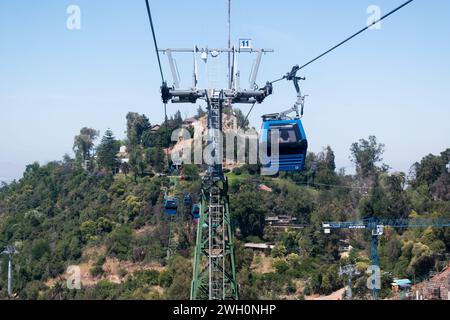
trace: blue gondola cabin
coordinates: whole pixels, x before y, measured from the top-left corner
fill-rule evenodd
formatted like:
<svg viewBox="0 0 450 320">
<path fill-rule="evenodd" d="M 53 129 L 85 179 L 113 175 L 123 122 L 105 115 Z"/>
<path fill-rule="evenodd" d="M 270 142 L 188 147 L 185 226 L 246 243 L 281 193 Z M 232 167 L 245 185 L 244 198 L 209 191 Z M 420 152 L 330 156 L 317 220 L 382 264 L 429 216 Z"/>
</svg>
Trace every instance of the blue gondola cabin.
<svg viewBox="0 0 450 320">
<path fill-rule="evenodd" d="M 170 215 L 177 215 L 178 203 L 177 199 L 173 198 L 166 198 L 164 202 L 164 206 L 165 214 Z"/>
<path fill-rule="evenodd" d="M 200 205 L 196 204 L 194 204 L 192 208 L 191 214 L 194 220 L 198 220 L 200 217 Z"/>
<path fill-rule="evenodd" d="M 191 206 L 192 204 L 192 196 L 189 194 L 188 194 L 184 196 L 184 205 L 187 206 Z"/>
<path fill-rule="evenodd" d="M 267 145 L 267 154 L 268 158 L 263 162 L 263 169 L 270 174 L 275 174 L 279 172 L 300 172 L 304 170 L 308 144 L 306 136 L 300 119 L 293 119 L 283 120 L 263 118 L 262 132 L 260 141 L 261 143 L 260 147 L 265 148 Z M 279 148 L 278 153 L 278 157 L 271 149 L 271 138 L 273 130 L 278 130 L 278 144 Z"/>
</svg>

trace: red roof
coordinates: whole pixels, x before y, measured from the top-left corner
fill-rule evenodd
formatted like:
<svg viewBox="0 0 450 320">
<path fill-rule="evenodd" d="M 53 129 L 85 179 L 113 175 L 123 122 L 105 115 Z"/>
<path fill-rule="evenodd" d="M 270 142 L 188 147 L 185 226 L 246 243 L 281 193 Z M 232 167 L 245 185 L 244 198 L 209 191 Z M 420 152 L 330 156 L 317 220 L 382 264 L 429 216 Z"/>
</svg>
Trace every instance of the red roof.
<svg viewBox="0 0 450 320">
<path fill-rule="evenodd" d="M 258 190 L 260 190 L 268 192 L 272 192 L 273 190 L 269 187 L 263 184 L 260 184 L 258 188 L 260 189 Z"/>
</svg>

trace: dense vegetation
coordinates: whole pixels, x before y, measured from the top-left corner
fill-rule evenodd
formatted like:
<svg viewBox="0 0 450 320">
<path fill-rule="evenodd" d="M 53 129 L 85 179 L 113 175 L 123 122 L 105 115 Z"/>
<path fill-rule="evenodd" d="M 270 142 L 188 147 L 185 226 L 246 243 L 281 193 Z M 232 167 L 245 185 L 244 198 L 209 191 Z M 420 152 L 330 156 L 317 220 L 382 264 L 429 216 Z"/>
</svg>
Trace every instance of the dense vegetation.
<svg viewBox="0 0 450 320">
<path fill-rule="evenodd" d="M 158 174 L 167 170 L 169 165 L 163 151 L 171 145 L 171 130 L 180 127 L 182 120 L 179 112 L 172 118 L 167 120 L 158 131 L 153 131 L 147 117 L 132 113 L 127 114 L 127 140 L 118 142 L 111 131 L 107 131 L 95 149 L 95 141 L 100 135 L 95 129 L 83 128 L 74 140 L 75 159 L 67 155 L 61 160 L 42 165 L 35 163 L 27 166 L 22 179 L 2 186 L 0 190 L 0 248 L 13 243 L 20 251 L 14 258 L 14 291 L 19 299 L 142 299 L 189 298 L 195 227 L 187 213 L 180 218 L 177 230 L 178 238 L 177 255 L 165 260 L 168 241 L 168 223 L 162 212 L 162 187 L 171 184 L 166 176 Z M 339 266 L 354 262 L 362 272 L 354 282 L 354 292 L 359 298 L 369 294 L 366 284 L 370 253 L 370 235 L 366 232 L 343 230 L 326 236 L 321 229 L 322 222 L 354 220 L 369 216 L 400 218 L 431 217 L 450 217 L 450 175 L 446 166 L 450 161 L 450 148 L 438 155 L 429 155 L 413 165 L 410 173 L 389 173 L 389 166 L 381 164 L 384 147 L 373 136 L 351 144 L 350 152 L 357 171 L 353 176 L 336 170 L 333 151 L 329 146 L 318 154 L 308 153 L 305 173 L 297 174 L 281 174 L 277 177 L 261 177 L 256 166 L 244 166 L 229 172 L 232 221 L 236 231 L 236 257 L 241 299 L 303 297 L 314 293 L 327 294 L 343 287 L 345 280 L 338 275 Z M 430 270 L 435 270 L 450 250 L 450 231 L 446 229 L 387 230 L 380 243 L 380 263 L 383 271 L 383 297 L 390 294 L 388 282 L 394 277 L 425 277 Z M 96 283 L 77 290 L 69 290 L 61 276 L 69 266 L 87 262 L 86 250 L 106 247 L 89 270 Z M 161 269 L 142 268 L 136 271 L 120 270 L 121 283 L 114 283 L 103 277 L 105 260 L 113 258 L 141 266 L 157 264 Z M 175 187 L 179 197 L 188 192 L 197 197 L 201 185 L 198 167 L 187 166 L 183 169 L 187 178 Z M 265 218 L 270 215 L 289 215 L 306 227 L 279 232 L 267 225 Z M 244 242 L 269 242 L 276 245 L 268 257 L 244 248 Z M 0 298 L 6 298 L 6 256 L 1 259 L 0 284 Z M 118 163 L 116 156 L 121 144 L 126 144 L 130 158 L 129 163 Z M 347 257 L 341 258 L 339 252 L 341 240 L 348 240 L 353 249 Z M 261 273 L 255 267 L 264 261 L 271 263 L 267 271 Z M 272 192 L 261 190 L 261 183 L 271 188 Z"/>
</svg>

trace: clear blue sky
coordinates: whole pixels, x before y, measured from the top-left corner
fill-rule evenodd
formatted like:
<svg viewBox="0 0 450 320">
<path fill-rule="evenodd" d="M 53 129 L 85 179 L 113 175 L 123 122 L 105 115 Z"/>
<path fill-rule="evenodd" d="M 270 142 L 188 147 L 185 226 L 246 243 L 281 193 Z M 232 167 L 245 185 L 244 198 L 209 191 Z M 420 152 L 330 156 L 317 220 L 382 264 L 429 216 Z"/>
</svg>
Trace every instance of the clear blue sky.
<svg viewBox="0 0 450 320">
<path fill-rule="evenodd" d="M 73 138 L 84 125 L 105 131 L 109 126 L 120 139 L 124 137 L 126 112 L 133 111 L 146 114 L 152 123 L 159 123 L 164 117 L 159 95 L 160 82 L 144 0 L 70 0 L 0 0 L 0 181 L 20 177 L 25 165 L 36 160 L 42 163 L 61 158 L 64 153 L 72 153 Z M 395 169 L 407 171 L 412 163 L 429 153 L 437 153 L 450 146 L 450 61 L 450 18 L 450 2 L 446 0 L 416 0 L 412 4 L 384 21 L 381 30 L 368 32 L 302 71 L 307 80 L 303 85 L 304 93 L 309 94 L 304 121 L 312 151 L 318 152 L 328 144 L 336 151 L 338 167 L 349 167 L 349 145 L 360 138 L 376 135 L 386 145 L 385 162 Z M 235 44 L 240 37 L 252 37 L 255 47 L 275 48 L 275 53 L 264 56 L 258 83 L 274 79 L 283 74 L 295 64 L 301 64 L 348 36 L 365 25 L 368 16 L 365 9 L 372 4 L 379 5 L 383 14 L 400 4 L 404 0 L 352 0 L 278 1 L 234 0 L 232 12 L 232 35 Z M 151 1 L 160 47 L 226 46 L 226 0 L 164 1 Z M 275 87 L 274 95 L 255 108 L 250 118 L 253 126 L 260 127 L 260 115 L 286 109 L 296 98 L 292 87 L 283 81 Z M 71 3 L 81 7 L 81 30 L 69 31 L 66 27 L 66 9 Z M 183 115 L 194 115 L 196 105 L 169 105 L 169 112 L 174 113 L 179 107 Z M 179 58 L 178 63 L 183 75 L 188 74 L 185 84 L 190 82 L 191 65 Z M 167 61 L 163 58 L 167 78 L 169 76 Z M 240 64 L 252 64 L 250 58 Z"/>
</svg>

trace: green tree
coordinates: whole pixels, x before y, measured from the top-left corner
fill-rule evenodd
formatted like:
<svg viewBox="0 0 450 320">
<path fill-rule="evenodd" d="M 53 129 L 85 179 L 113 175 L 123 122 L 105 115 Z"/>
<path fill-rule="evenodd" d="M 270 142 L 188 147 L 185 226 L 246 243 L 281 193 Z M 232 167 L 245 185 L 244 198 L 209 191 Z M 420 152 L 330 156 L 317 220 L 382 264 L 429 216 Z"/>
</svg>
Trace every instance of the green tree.
<svg viewBox="0 0 450 320">
<path fill-rule="evenodd" d="M 85 221 L 80 225 L 80 229 L 83 239 L 83 240 L 87 241 L 96 240 L 97 238 L 97 226 L 95 222 L 90 220 L 86 221 Z"/>
<path fill-rule="evenodd" d="M 370 192 L 369 196 L 362 199 L 359 204 L 359 209 L 364 217 L 370 216 L 379 217 L 386 217 L 389 215 L 388 206 L 389 200 L 382 186 L 380 185 L 378 177 L 375 177 L 374 185 Z"/>
<path fill-rule="evenodd" d="M 137 182 L 137 177 L 140 176 L 142 177 L 144 173 L 145 169 L 145 163 L 144 156 L 142 152 L 141 148 L 135 148 L 135 149 L 129 151 L 129 165 L 131 170 L 133 171 L 135 182 Z"/>
<path fill-rule="evenodd" d="M 93 149 L 95 140 L 99 137 L 99 131 L 91 128 L 84 127 L 80 130 L 80 134 L 74 137 L 73 150 L 77 158 L 83 160 L 87 160 L 91 158 L 91 152 Z"/>
<path fill-rule="evenodd" d="M 299 255 L 295 253 L 290 253 L 287 257 L 287 261 L 292 268 L 297 268 L 300 264 L 301 260 Z"/>
<path fill-rule="evenodd" d="M 140 115 L 134 112 L 129 112 L 126 117 L 127 123 L 127 130 L 128 146 L 130 150 L 133 150 L 135 146 L 141 145 L 143 141 L 143 135 L 150 129 L 150 125 L 149 120 L 145 115 Z"/>
<path fill-rule="evenodd" d="M 110 234 L 107 242 L 108 252 L 122 260 L 126 260 L 130 256 L 131 248 L 132 233 L 130 228 L 126 226 L 122 226 L 117 228 Z"/>
<path fill-rule="evenodd" d="M 289 271 L 289 266 L 287 262 L 285 260 L 281 259 L 275 259 L 272 264 L 272 265 L 275 269 L 278 274 L 284 274 L 288 269 Z"/>
<path fill-rule="evenodd" d="M 173 124 L 172 125 L 174 129 L 177 128 L 181 127 L 181 126 L 183 122 L 182 115 L 181 117 L 181 113 L 178 109 L 174 116 L 173 120 Z"/>
<path fill-rule="evenodd" d="M 268 208 L 261 203 L 261 192 L 254 190 L 254 191 L 246 189 L 232 196 L 231 205 L 232 218 L 239 228 L 243 237 L 247 237 L 251 235 L 254 235 L 262 238 L 264 233 L 265 221 L 265 217 L 268 212 Z"/>
<path fill-rule="evenodd" d="M 450 201 L 450 172 L 447 167 L 450 162 L 450 149 L 447 149 L 438 156 L 430 154 L 425 157 L 419 162 L 415 163 L 412 168 L 413 178 L 411 182 L 412 187 L 416 189 L 422 188 L 426 188 L 427 195 L 439 200 L 446 201 Z"/>
<path fill-rule="evenodd" d="M 120 147 L 120 142 L 117 140 L 115 138 L 112 131 L 109 128 L 105 133 L 99 146 L 97 150 L 97 159 L 99 167 L 109 171 L 114 172 L 115 168 L 117 168 L 118 164 L 116 156 L 119 151 Z"/>
<path fill-rule="evenodd" d="M 287 252 L 285 245 L 281 242 L 278 243 L 277 242 L 272 250 L 271 255 L 276 258 L 281 258 L 285 256 Z"/>
<path fill-rule="evenodd" d="M 169 262 L 168 269 L 170 273 L 173 280 L 170 286 L 167 290 L 167 295 L 169 299 L 177 299 L 184 300 L 189 299 L 190 295 L 190 291 L 192 275 L 192 264 L 189 259 L 184 258 L 178 255 L 173 256 Z"/>
<path fill-rule="evenodd" d="M 323 275 L 321 281 L 321 287 L 320 289 L 321 293 L 326 294 L 330 294 L 335 290 L 339 288 L 341 284 L 339 280 L 337 269 L 337 266 L 333 265 L 330 266 L 322 269 L 324 269 Z"/>
<path fill-rule="evenodd" d="M 145 153 L 146 162 L 150 164 L 152 167 L 154 171 L 159 173 L 163 172 L 166 166 L 166 164 L 165 155 L 163 150 L 161 147 L 157 146 L 158 147 L 154 147 L 146 149 L 146 155 Z"/>
<path fill-rule="evenodd" d="M 378 143 L 375 136 L 369 136 L 369 140 L 362 139 L 352 144 L 350 149 L 351 153 L 351 157 L 350 158 L 356 167 L 357 174 L 364 178 L 365 178 L 377 172 L 377 163 L 382 161 L 382 156 L 385 148 L 384 144 Z"/>
<path fill-rule="evenodd" d="M 330 171 L 334 172 L 336 168 L 335 161 L 335 156 L 334 152 L 330 146 L 327 146 L 325 150 L 325 159 L 324 159 L 326 166 L 326 168 Z"/>
<path fill-rule="evenodd" d="M 238 128 L 245 129 L 243 130 L 248 129 L 249 123 L 249 121 L 240 109 L 236 108 L 233 108 L 233 113 L 236 118 Z"/>
<path fill-rule="evenodd" d="M 405 188 L 406 179 L 404 173 L 397 173 L 399 174 L 386 175 L 384 180 L 386 185 L 388 200 L 388 209 L 389 217 L 394 218 L 403 218 L 407 217 L 410 211 L 409 205 L 406 193 L 404 188 Z"/>
<path fill-rule="evenodd" d="M 188 164 L 183 166 L 184 175 L 186 176 L 186 180 L 195 180 L 199 179 L 199 174 L 197 165 L 193 164 Z"/>
<path fill-rule="evenodd" d="M 202 108 L 200 105 L 197 109 L 197 116 L 196 114 L 197 119 L 202 117 L 202 116 L 206 115 L 206 113 Z"/>
<path fill-rule="evenodd" d="M 31 251 L 32 257 L 33 259 L 38 260 L 46 254 L 50 253 L 50 247 L 48 241 L 47 241 L 43 239 L 38 239 L 34 241 L 33 244 Z"/>
</svg>

